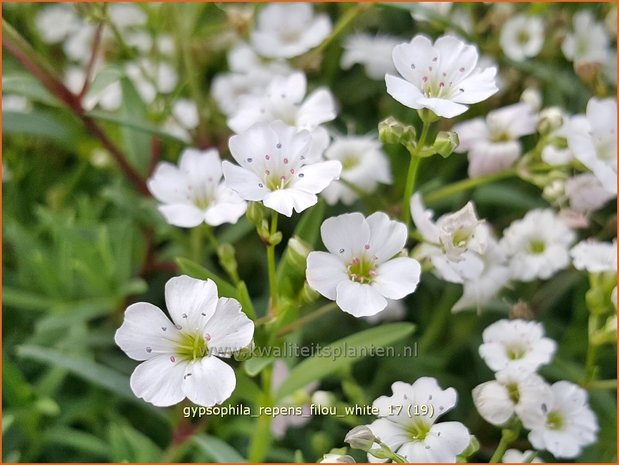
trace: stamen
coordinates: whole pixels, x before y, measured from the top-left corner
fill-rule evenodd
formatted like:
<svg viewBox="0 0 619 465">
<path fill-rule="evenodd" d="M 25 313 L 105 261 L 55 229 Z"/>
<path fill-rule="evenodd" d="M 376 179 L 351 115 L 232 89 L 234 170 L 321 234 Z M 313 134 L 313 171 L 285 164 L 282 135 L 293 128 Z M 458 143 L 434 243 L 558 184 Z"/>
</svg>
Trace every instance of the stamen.
<svg viewBox="0 0 619 465">
<path fill-rule="evenodd" d="M 170 360 L 173 364 L 174 362 L 175 364 L 176 360 L 174 356 L 170 356 Z"/>
</svg>

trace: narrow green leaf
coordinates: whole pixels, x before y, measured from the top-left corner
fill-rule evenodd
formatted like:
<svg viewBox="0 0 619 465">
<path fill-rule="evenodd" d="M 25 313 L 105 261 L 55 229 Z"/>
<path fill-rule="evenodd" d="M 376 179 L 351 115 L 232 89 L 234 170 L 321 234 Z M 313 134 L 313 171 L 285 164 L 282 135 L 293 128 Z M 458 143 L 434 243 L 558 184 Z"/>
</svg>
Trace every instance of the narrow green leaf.
<svg viewBox="0 0 619 465">
<path fill-rule="evenodd" d="M 43 443 L 49 446 L 63 446 L 72 448 L 79 451 L 97 456 L 101 458 L 108 458 L 109 448 L 106 442 L 94 435 L 78 430 L 72 428 L 56 427 L 55 428 L 45 431 L 42 438 Z"/>
<path fill-rule="evenodd" d="M 140 462 L 145 463 L 159 461 L 161 457 L 161 450 L 150 438 L 128 425 L 111 424 L 109 431 L 109 440 L 111 461 L 116 462 Z"/>
<path fill-rule="evenodd" d="M 122 117 L 99 110 L 95 110 L 87 112 L 87 116 L 97 120 L 111 123 L 142 133 L 158 136 L 181 144 L 186 145 L 186 142 L 176 136 L 169 133 L 156 126 L 147 123 L 137 122 L 126 117 Z"/>
<path fill-rule="evenodd" d="M 228 444 L 220 439 L 209 435 L 204 434 L 202 435 L 196 436 L 192 439 L 195 444 L 216 463 L 243 463 L 247 461 L 233 448 Z"/>
<path fill-rule="evenodd" d="M 45 137 L 58 143 L 69 150 L 74 150 L 77 143 L 79 132 L 75 125 L 66 120 L 61 119 L 57 114 L 38 109 L 33 109 L 27 112 L 7 111 L 2 111 L 2 131 L 3 135 L 14 134 L 22 134 L 34 136 Z"/>
<path fill-rule="evenodd" d="M 246 282 L 242 281 L 237 284 L 237 291 L 238 299 L 241 305 L 243 310 L 252 320 L 256 320 L 256 313 L 247 288 L 245 283 Z"/>
<path fill-rule="evenodd" d="M 280 387 L 276 395 L 276 399 L 282 399 L 311 383 L 338 371 L 360 359 L 371 354 L 371 351 L 379 347 L 385 347 L 412 334 L 416 326 L 410 323 L 395 323 L 378 326 L 352 335 L 339 340 L 322 348 L 321 352 L 322 356 L 315 356 L 304 360 L 292 369 L 289 375 Z"/>
<path fill-rule="evenodd" d="M 245 371 L 249 376 L 253 377 L 260 373 L 264 369 L 275 361 L 275 358 L 271 357 L 256 357 L 248 360 L 244 363 L 244 367 Z"/>
<path fill-rule="evenodd" d="M 150 155 L 150 140 L 149 135 L 125 125 L 121 127 L 124 141 L 124 147 L 128 157 L 133 165 L 144 174 L 148 166 Z M 137 92 L 132 82 L 128 78 L 124 77 L 120 79 L 123 101 L 120 111 L 121 118 L 127 121 L 133 121 L 138 125 L 144 125 L 146 121 L 146 106 Z"/>
<path fill-rule="evenodd" d="M 37 102 L 53 106 L 60 106 L 60 104 L 56 98 L 44 88 L 40 81 L 29 74 L 20 72 L 16 72 L 2 78 L 2 91 L 6 94 L 13 94 L 22 96 L 33 102 Z"/>
</svg>

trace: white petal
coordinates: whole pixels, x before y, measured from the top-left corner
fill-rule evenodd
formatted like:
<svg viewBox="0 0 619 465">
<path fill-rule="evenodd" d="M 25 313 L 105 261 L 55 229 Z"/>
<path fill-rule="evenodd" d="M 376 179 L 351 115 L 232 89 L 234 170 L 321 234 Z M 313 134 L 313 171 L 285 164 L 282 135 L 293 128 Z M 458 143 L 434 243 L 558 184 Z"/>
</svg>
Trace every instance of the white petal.
<svg viewBox="0 0 619 465">
<path fill-rule="evenodd" d="M 177 342 L 180 338 L 180 334 L 171 322 L 159 308 L 148 303 L 141 302 L 130 305 L 125 312 L 123 324 L 116 332 L 114 339 L 116 344 L 131 358 L 135 360 L 146 360 L 161 354 L 172 354 Z"/>
<path fill-rule="evenodd" d="M 149 190 L 154 197 L 161 202 L 168 203 L 182 203 L 187 202 L 188 191 L 187 189 L 189 182 L 188 177 L 175 166 L 166 162 L 162 162 L 158 164 L 154 173 L 149 179 L 147 183 Z"/>
<path fill-rule="evenodd" d="M 214 282 L 210 280 L 204 281 L 183 275 L 178 277 L 174 277 L 167 281 L 165 288 L 165 297 L 167 308 L 174 323 L 183 330 L 194 331 L 201 333 L 206 323 L 216 310 L 217 302 L 217 288 Z"/>
<path fill-rule="evenodd" d="M 255 167 L 255 163 L 262 160 L 262 157 L 274 149 L 277 143 L 277 135 L 273 129 L 266 123 L 260 123 L 254 125 L 241 134 L 235 135 L 230 138 L 228 144 L 231 153 L 238 164 L 245 168 L 251 169 Z M 257 172 L 262 172 L 262 168 L 256 168 Z M 252 162 L 247 161 L 252 158 Z"/>
<path fill-rule="evenodd" d="M 182 390 L 189 400 L 198 405 L 209 407 L 220 404 L 230 397 L 236 386 L 236 381 L 234 371 L 230 366 L 216 357 L 212 356 L 207 356 L 187 364 L 182 383 Z"/>
<path fill-rule="evenodd" d="M 188 228 L 192 228 L 198 226 L 203 222 L 204 216 L 203 212 L 195 206 L 187 203 L 186 204 L 176 203 L 174 204 L 160 205 L 158 209 L 165 219 L 168 224 L 179 227 Z"/>
<path fill-rule="evenodd" d="M 293 187 L 297 189 L 314 194 L 318 194 L 323 190 L 334 180 L 339 178 L 342 168 L 341 162 L 334 160 L 329 161 L 326 161 L 304 166 L 299 170 L 299 177 L 297 177 Z"/>
<path fill-rule="evenodd" d="M 422 201 L 421 194 L 415 193 L 411 198 L 410 205 L 413 222 L 425 241 L 438 244 L 440 231 L 434 222 L 432 222 L 432 210 L 426 210 Z"/>
<path fill-rule="evenodd" d="M 336 256 L 332 254 L 324 252 L 313 251 L 308 255 L 307 260 L 306 278 L 310 287 L 318 292 L 325 297 L 331 300 L 336 300 L 336 290 L 337 286 L 341 281 L 349 279 L 347 273 L 345 264 Z"/>
<path fill-rule="evenodd" d="M 433 425 L 424 442 L 429 448 L 436 462 L 454 462 L 457 455 L 461 454 L 468 446 L 471 440 L 470 434 L 467 428 L 462 423 L 453 421 L 439 423 Z"/>
<path fill-rule="evenodd" d="M 253 338 L 254 328 L 254 323 L 243 312 L 239 303 L 236 299 L 222 297 L 218 300 L 215 312 L 205 325 L 203 331 L 209 349 L 214 355 L 221 356 L 229 356 L 234 352 L 248 346 Z"/>
<path fill-rule="evenodd" d="M 318 89 L 311 94 L 300 107 L 297 115 L 296 126 L 305 129 L 313 129 L 321 124 L 332 120 L 336 118 L 335 103 L 332 93 L 325 89 Z"/>
<path fill-rule="evenodd" d="M 484 69 L 483 71 L 473 73 L 463 81 L 458 84 L 458 88 L 462 89 L 462 93 L 454 97 L 453 100 L 458 103 L 471 104 L 480 102 L 490 97 L 498 91 L 495 80 L 497 70 L 493 67 Z"/>
<path fill-rule="evenodd" d="M 366 220 L 362 214 L 354 212 L 329 218 L 322 223 L 321 228 L 321 236 L 324 244 L 328 251 L 348 262 L 356 255 L 361 253 L 368 242 L 370 238 L 370 229 Z"/>
<path fill-rule="evenodd" d="M 391 220 L 388 215 L 382 212 L 376 212 L 367 217 L 367 222 L 370 228 L 370 236 L 368 253 L 376 257 L 379 263 L 385 262 L 398 253 L 404 248 L 408 235 L 407 227 L 401 222 Z"/>
<path fill-rule="evenodd" d="M 342 310 L 356 317 L 367 316 L 373 315 L 384 309 L 387 305 L 387 300 L 371 286 L 367 284 L 362 284 L 347 280 L 339 283 L 336 289 L 336 303 Z"/>
<path fill-rule="evenodd" d="M 496 425 L 502 425 L 514 414 L 514 404 L 510 397 L 506 387 L 495 381 L 489 381 L 475 387 L 472 392 L 473 400 L 478 411 L 483 418 L 490 423 Z"/>
<path fill-rule="evenodd" d="M 414 382 L 412 386 L 414 397 L 410 402 L 414 404 L 431 404 L 434 411 L 423 417 L 431 424 L 434 423 L 438 417 L 455 407 L 457 400 L 457 393 L 454 388 L 442 389 L 435 378 L 431 377 L 421 377 Z"/>
<path fill-rule="evenodd" d="M 419 109 L 423 107 L 423 105 L 419 103 L 419 99 L 423 98 L 423 95 L 418 88 L 409 82 L 398 77 L 387 74 L 385 78 L 387 89 L 387 93 L 400 103 L 410 108 Z"/>
<path fill-rule="evenodd" d="M 170 355 L 160 355 L 138 365 L 134 371 L 130 379 L 130 386 L 135 395 L 156 406 L 160 407 L 164 407 L 176 404 L 183 400 L 185 396 L 182 389 L 183 379 L 187 362 L 178 360 L 178 358 Z"/>
<path fill-rule="evenodd" d="M 269 192 L 264 185 L 263 181 L 259 178 L 251 171 L 235 165 L 227 161 L 223 161 L 222 166 L 225 179 L 226 185 L 239 194 L 242 199 L 253 201 L 262 201 L 268 192 Z"/>
<path fill-rule="evenodd" d="M 448 118 L 452 118 L 465 112 L 469 108 L 466 106 L 455 102 L 455 101 L 442 98 L 430 98 L 422 97 L 417 99 L 417 103 L 423 107 L 432 110 L 436 115 Z"/>
<path fill-rule="evenodd" d="M 369 425 L 368 427 L 376 437 L 386 444 L 394 451 L 401 447 L 406 442 L 410 440 L 409 435 L 402 425 L 385 418 L 379 418 Z"/>
<path fill-rule="evenodd" d="M 222 174 L 221 169 L 221 161 L 217 149 L 211 149 L 204 151 L 196 150 L 198 149 L 188 148 L 183 151 L 179 160 L 179 167 L 193 182 L 202 183 L 209 177 L 213 179 L 213 182 L 219 182 Z"/>
<path fill-rule="evenodd" d="M 221 184 L 218 189 L 216 203 L 208 207 L 204 214 L 204 219 L 206 223 L 212 226 L 217 226 L 226 223 L 236 223 L 241 216 L 245 213 L 247 206 L 246 202 L 241 199 L 236 192 Z"/>
<path fill-rule="evenodd" d="M 401 299 L 415 291 L 420 279 L 421 269 L 419 262 L 411 258 L 405 257 L 397 257 L 378 266 L 376 270 L 376 276 L 371 285 L 382 295 L 390 299 Z"/>
<path fill-rule="evenodd" d="M 281 190 L 277 190 L 267 193 L 263 201 L 264 205 L 288 217 L 292 216 L 292 214 L 294 207 L 294 201 L 292 189 L 283 189 Z"/>
</svg>

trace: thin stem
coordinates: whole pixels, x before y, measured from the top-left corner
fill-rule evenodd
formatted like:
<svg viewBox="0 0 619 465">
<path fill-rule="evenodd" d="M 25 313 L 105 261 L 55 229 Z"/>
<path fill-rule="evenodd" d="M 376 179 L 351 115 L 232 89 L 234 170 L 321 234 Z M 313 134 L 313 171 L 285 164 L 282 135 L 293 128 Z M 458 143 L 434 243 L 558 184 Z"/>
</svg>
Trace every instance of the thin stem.
<svg viewBox="0 0 619 465">
<path fill-rule="evenodd" d="M 592 381 L 585 387 L 591 390 L 593 389 L 600 390 L 617 390 L 617 379 L 609 379 L 607 380 L 602 380 Z"/>
<path fill-rule="evenodd" d="M 333 310 L 338 308 L 336 302 L 331 302 L 302 317 L 290 324 L 285 326 L 278 332 L 278 336 L 283 336 L 300 328 L 326 314 Z"/>
<path fill-rule="evenodd" d="M 267 262 L 269 282 L 270 300 L 270 308 L 268 313 L 275 315 L 277 315 L 278 307 L 278 288 L 276 272 L 275 253 L 275 245 L 269 243 L 267 250 Z M 278 222 L 278 213 L 273 210 L 271 217 L 270 237 L 271 237 L 277 232 Z"/>
<path fill-rule="evenodd" d="M 81 90 L 78 97 L 80 101 L 84 98 L 90 87 L 91 82 L 94 71 L 97 61 L 100 46 L 101 42 L 104 23 L 100 22 L 97 26 L 94 36 L 93 41 L 90 58 L 86 69 L 84 82 Z"/>
<path fill-rule="evenodd" d="M 598 349 L 598 345 L 592 343 L 592 336 L 597 331 L 598 325 L 598 317 L 594 315 L 589 315 L 588 332 L 588 344 L 585 369 L 585 378 L 584 385 L 588 386 L 595 381 L 596 374 L 597 372 L 596 361 Z"/>
<path fill-rule="evenodd" d="M 516 439 L 517 435 L 515 432 L 509 429 L 503 429 L 501 439 L 494 453 L 490 459 L 488 463 L 500 463 L 508 446 Z"/>
<path fill-rule="evenodd" d="M 272 416 L 259 412 L 256 428 L 250 443 L 248 461 L 251 463 L 258 463 L 263 462 L 270 448 L 271 440 L 271 436 L 270 427 L 271 429 Z M 274 403 L 271 394 L 272 365 L 262 370 L 262 381 L 263 391 L 259 403 L 259 407 L 271 407 Z"/>
<path fill-rule="evenodd" d="M 517 175 L 517 171 L 513 169 L 503 171 L 483 176 L 461 180 L 445 186 L 425 196 L 424 200 L 428 203 L 435 202 L 449 197 L 454 194 L 461 192 L 496 181 L 512 177 Z"/>
<path fill-rule="evenodd" d="M 406 184 L 402 204 L 402 219 L 407 228 L 409 224 L 411 216 L 409 204 L 415 187 L 416 179 L 421 159 L 419 155 L 425 144 L 429 131 L 431 123 L 424 122 L 422 132 L 419 140 L 413 152 L 410 152 L 410 161 Z"/>
</svg>

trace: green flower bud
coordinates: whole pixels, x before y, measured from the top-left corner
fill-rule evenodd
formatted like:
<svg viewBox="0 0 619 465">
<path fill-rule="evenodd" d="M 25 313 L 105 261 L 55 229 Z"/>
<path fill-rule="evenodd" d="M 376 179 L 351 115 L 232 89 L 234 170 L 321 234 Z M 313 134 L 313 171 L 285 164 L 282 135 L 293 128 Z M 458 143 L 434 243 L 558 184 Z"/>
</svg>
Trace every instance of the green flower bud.
<svg viewBox="0 0 619 465">
<path fill-rule="evenodd" d="M 344 440 L 347 443 L 353 448 L 362 450 L 366 452 L 370 450 L 376 441 L 376 438 L 367 425 L 361 425 L 363 426 L 358 426 L 349 431 Z M 388 458 L 386 457 L 378 457 L 381 458 Z"/>
<path fill-rule="evenodd" d="M 543 135 L 548 134 L 558 129 L 562 126 L 563 122 L 563 118 L 561 110 L 557 107 L 550 107 L 545 109 L 540 112 L 540 117 L 537 128 L 538 132 Z"/>
<path fill-rule="evenodd" d="M 217 254 L 221 265 L 228 274 L 235 276 L 237 273 L 238 265 L 235 256 L 235 249 L 231 244 L 225 243 L 219 246 L 217 250 Z"/>
<path fill-rule="evenodd" d="M 266 214 L 265 207 L 259 202 L 249 202 L 246 212 L 246 216 L 251 223 L 257 226 L 261 224 L 265 218 L 265 212 Z"/>
<path fill-rule="evenodd" d="M 414 126 L 404 124 L 392 117 L 389 117 L 379 123 L 378 128 L 380 141 L 384 144 L 395 144 L 410 145 L 414 143 L 416 139 L 416 131 Z"/>
<path fill-rule="evenodd" d="M 459 144 L 459 138 L 457 132 L 447 131 L 440 131 L 437 136 L 433 145 L 433 151 L 438 154 L 445 158 L 449 157 L 452 154 Z"/>
<path fill-rule="evenodd" d="M 331 452 L 333 453 L 324 454 L 323 458 L 321 459 L 319 463 L 357 463 L 352 456 L 346 455 L 338 454 Z"/>
<path fill-rule="evenodd" d="M 288 255 L 288 259 L 291 265 L 297 270 L 304 273 L 306 268 L 306 263 L 308 254 L 312 251 L 312 249 L 309 244 L 296 236 L 293 236 L 288 242 L 288 249 L 287 247 Z"/>
</svg>

